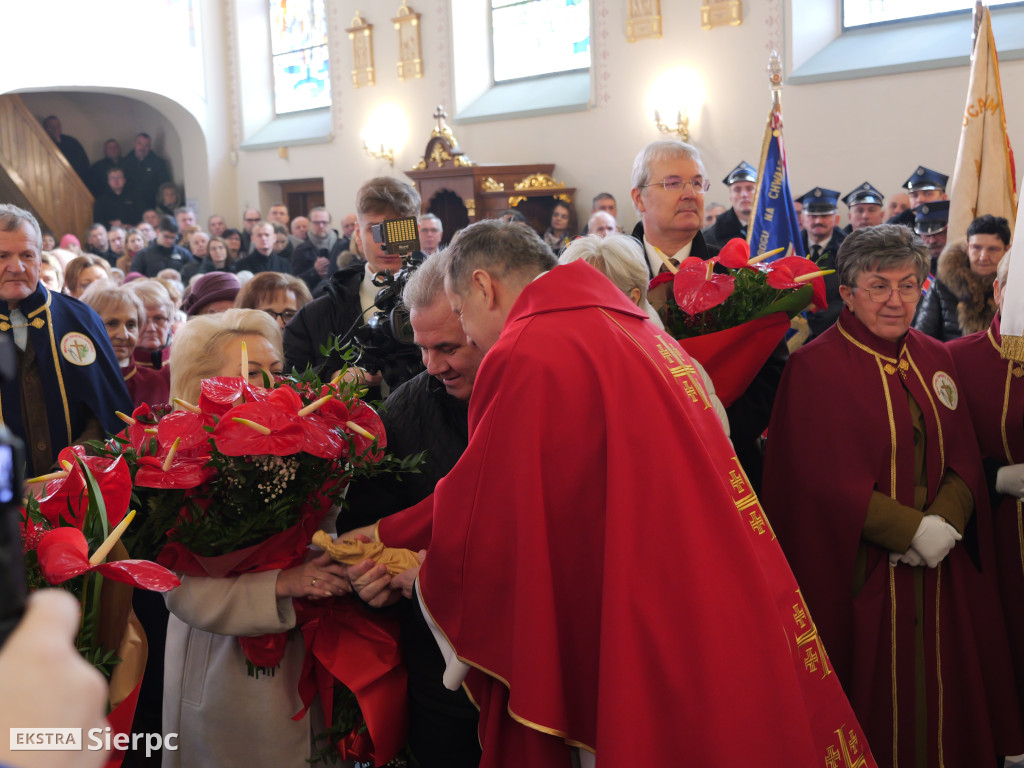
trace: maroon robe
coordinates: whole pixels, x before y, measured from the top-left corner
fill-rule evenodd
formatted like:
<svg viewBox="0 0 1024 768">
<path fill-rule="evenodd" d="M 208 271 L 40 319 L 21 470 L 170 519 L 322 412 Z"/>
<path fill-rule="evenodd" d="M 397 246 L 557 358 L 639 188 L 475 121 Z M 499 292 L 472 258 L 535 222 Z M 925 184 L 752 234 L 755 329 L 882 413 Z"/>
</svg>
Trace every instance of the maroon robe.
<svg viewBox="0 0 1024 768">
<path fill-rule="evenodd" d="M 133 361 L 127 366 L 121 368 L 125 383 L 134 406 L 137 407 L 143 403 L 153 406 L 169 404 L 169 367 L 165 365 L 159 369 L 148 368 Z"/>
<path fill-rule="evenodd" d="M 965 398 L 969 407 L 982 456 L 989 471 L 989 488 L 994 521 L 997 573 L 1014 660 L 1018 697 L 1024 703 L 1024 517 L 1021 500 L 1013 496 L 1004 496 L 995 492 L 994 477 L 997 467 L 1024 462 L 1024 366 L 1001 356 L 1000 318 L 997 314 L 989 329 L 948 342 L 947 347 L 960 374 Z"/>
<path fill-rule="evenodd" d="M 827 649 L 881 766 L 915 766 L 917 757 L 915 715 L 919 703 L 925 707 L 927 765 L 970 768 L 994 764 L 995 755 L 1021 752 L 1019 712 L 1011 681 L 1009 651 L 994 581 L 991 522 L 977 448 L 949 354 L 940 343 L 911 329 L 899 344 L 881 340 L 844 308 L 836 325 L 791 356 L 779 389 L 768 434 L 763 494 L 765 508 L 813 613 Z M 926 431 L 927 513 L 947 470 L 954 470 L 973 492 L 976 509 L 962 539 L 937 568 L 890 566 L 887 551 L 861 538 L 871 495 L 875 490 L 914 507 L 915 466 L 913 425 L 907 392 L 922 409 Z M 854 595 L 858 549 L 866 547 L 866 582 Z M 922 598 L 923 650 L 915 650 L 915 602 Z M 914 665 L 924 660 L 925 702 L 918 702 Z"/>
<path fill-rule="evenodd" d="M 596 752 L 598 765 L 791 766 L 874 765 L 861 730 L 825 655 L 804 601 L 686 353 L 594 269 L 581 261 L 554 269 L 525 287 L 478 372 L 470 405 L 470 440 L 463 457 L 437 487 L 432 499 L 399 516 L 433 515 L 427 558 L 419 574 L 423 604 L 471 670 L 465 684 L 481 711 L 482 766 L 568 767 L 571 746 Z M 391 516 L 377 528 L 385 542 L 405 530 L 422 543 L 427 526 L 393 527 Z"/>
</svg>

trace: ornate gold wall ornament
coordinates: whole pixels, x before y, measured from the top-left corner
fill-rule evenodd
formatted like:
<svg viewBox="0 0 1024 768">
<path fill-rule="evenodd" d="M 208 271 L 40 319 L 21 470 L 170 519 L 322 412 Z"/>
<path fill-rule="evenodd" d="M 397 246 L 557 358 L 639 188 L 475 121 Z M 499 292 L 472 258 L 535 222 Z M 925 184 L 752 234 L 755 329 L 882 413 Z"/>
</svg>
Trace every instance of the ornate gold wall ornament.
<svg viewBox="0 0 1024 768">
<path fill-rule="evenodd" d="M 452 157 L 442 143 L 436 143 L 433 148 L 430 158 L 438 167 L 442 167 L 445 161 L 453 159 Z"/>
<path fill-rule="evenodd" d="M 437 125 L 431 130 L 431 137 L 427 143 L 423 157 L 412 170 L 425 170 L 432 161 L 438 168 L 443 167 L 447 161 L 451 161 L 455 167 L 470 167 L 474 165 L 471 159 L 462 152 L 450 128 L 445 121 L 447 114 L 440 104 L 433 115 Z"/>
<path fill-rule="evenodd" d="M 423 78 L 422 50 L 419 24 L 421 15 L 412 11 L 407 4 L 407 0 L 403 0 L 401 5 L 392 21 L 398 34 L 398 41 L 399 59 L 397 63 L 399 81 L 403 81 L 408 78 Z"/>
<path fill-rule="evenodd" d="M 564 188 L 565 184 L 556 180 L 549 175 L 537 173 L 529 175 L 522 180 L 514 184 L 515 190 L 548 189 Z"/>
<path fill-rule="evenodd" d="M 471 219 L 476 216 L 476 202 L 474 198 L 468 198 L 464 201 L 466 206 L 468 215 Z"/>
<path fill-rule="evenodd" d="M 701 20 L 702 28 L 706 30 L 725 25 L 737 26 L 742 23 L 742 5 L 741 0 L 704 0 L 701 9 Z"/>
<path fill-rule="evenodd" d="M 521 202 L 526 201 L 527 197 L 523 195 L 518 195 L 514 196 L 510 196 L 508 199 L 508 208 L 514 208 Z"/>
<path fill-rule="evenodd" d="M 662 38 L 662 23 L 660 9 L 660 0 L 628 0 L 628 13 L 626 31 L 628 42 L 634 42 L 640 39 L 649 38 Z"/>
<path fill-rule="evenodd" d="M 366 22 L 357 11 L 351 23 L 351 27 L 347 28 L 348 35 L 353 45 L 353 62 L 352 77 L 354 86 L 358 88 L 364 85 L 375 85 L 375 73 L 373 59 L 372 30 L 373 25 Z"/>
<path fill-rule="evenodd" d="M 486 177 L 481 183 L 482 190 L 486 192 L 504 192 L 504 184 L 495 180 L 493 177 Z"/>
<path fill-rule="evenodd" d="M 563 193 L 554 195 L 555 199 L 560 200 L 569 204 L 573 203 L 571 195 Z"/>
</svg>

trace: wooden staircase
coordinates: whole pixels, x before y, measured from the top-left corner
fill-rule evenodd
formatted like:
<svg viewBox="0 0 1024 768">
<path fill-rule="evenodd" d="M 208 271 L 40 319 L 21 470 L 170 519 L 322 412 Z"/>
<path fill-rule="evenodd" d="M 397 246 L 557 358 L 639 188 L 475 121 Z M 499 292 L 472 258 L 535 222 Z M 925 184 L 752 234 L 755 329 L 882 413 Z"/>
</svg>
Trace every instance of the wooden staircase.
<svg viewBox="0 0 1024 768">
<path fill-rule="evenodd" d="M 87 231 L 93 222 L 93 206 L 94 198 L 43 128 L 16 94 L 0 95 L 0 203 L 12 203 L 33 212 L 43 229 L 50 229 L 58 240 L 65 233 L 75 234 L 85 247 Z"/>
</svg>

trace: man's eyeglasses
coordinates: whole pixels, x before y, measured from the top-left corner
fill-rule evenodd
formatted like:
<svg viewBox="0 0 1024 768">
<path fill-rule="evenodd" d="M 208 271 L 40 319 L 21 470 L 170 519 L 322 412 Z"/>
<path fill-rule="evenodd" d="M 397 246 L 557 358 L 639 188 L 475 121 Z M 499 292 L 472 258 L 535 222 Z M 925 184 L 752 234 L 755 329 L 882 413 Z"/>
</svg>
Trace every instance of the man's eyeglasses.
<svg viewBox="0 0 1024 768">
<path fill-rule="evenodd" d="M 680 192 L 684 190 L 688 187 L 692 187 L 695 194 L 701 194 L 707 192 L 710 188 L 710 181 L 699 177 L 691 180 L 686 180 L 674 177 L 671 177 L 659 182 L 655 182 L 641 186 L 640 188 L 645 188 L 655 186 L 660 186 L 669 192 Z"/>
<path fill-rule="evenodd" d="M 921 289 L 919 284 L 915 281 L 911 282 L 905 282 L 895 286 L 887 284 L 875 284 L 862 288 L 866 292 L 871 300 L 876 303 L 886 303 L 890 298 L 894 290 L 898 292 L 901 302 L 908 303 L 920 299 L 921 295 Z"/>
<path fill-rule="evenodd" d="M 248 218 L 248 217 L 244 219 L 245 222 L 250 223 L 255 223 L 261 221 L 261 219 L 259 218 Z"/>
<path fill-rule="evenodd" d="M 276 312 L 270 309 L 264 309 L 263 311 L 278 320 L 286 324 L 297 314 L 297 310 L 285 310 L 282 312 Z"/>
</svg>

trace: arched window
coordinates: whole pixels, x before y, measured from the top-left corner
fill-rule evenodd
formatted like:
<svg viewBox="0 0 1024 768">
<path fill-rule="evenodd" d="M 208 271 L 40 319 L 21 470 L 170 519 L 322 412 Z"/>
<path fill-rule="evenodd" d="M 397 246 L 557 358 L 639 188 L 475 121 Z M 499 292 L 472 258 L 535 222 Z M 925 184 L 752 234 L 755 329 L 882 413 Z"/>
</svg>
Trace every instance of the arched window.
<svg viewBox="0 0 1024 768">
<path fill-rule="evenodd" d="M 271 49 L 273 64 L 275 112 L 281 114 L 327 107 L 331 104 L 328 52 L 327 47 L 327 23 L 324 0 L 270 0 Z"/>
<path fill-rule="evenodd" d="M 849 28 L 884 22 L 896 21 L 960 11 L 969 11 L 974 8 L 975 0 L 843 0 L 843 27 Z M 989 7 L 1020 2 L 1020 0 L 986 0 Z"/>
<path fill-rule="evenodd" d="M 590 0 L 491 0 L 491 15 L 493 79 L 496 84 L 529 77 L 588 69 L 591 64 L 590 33 L 591 29 Z"/>
</svg>

